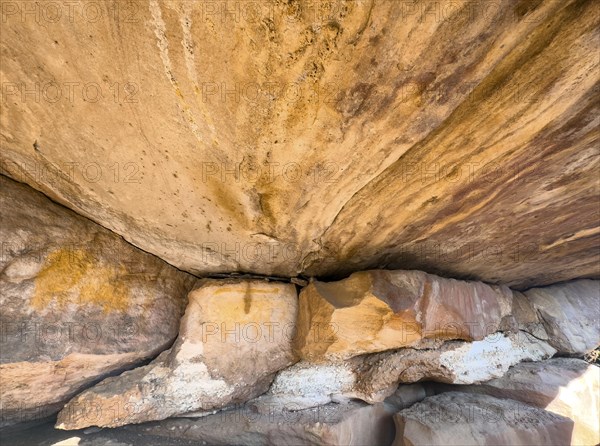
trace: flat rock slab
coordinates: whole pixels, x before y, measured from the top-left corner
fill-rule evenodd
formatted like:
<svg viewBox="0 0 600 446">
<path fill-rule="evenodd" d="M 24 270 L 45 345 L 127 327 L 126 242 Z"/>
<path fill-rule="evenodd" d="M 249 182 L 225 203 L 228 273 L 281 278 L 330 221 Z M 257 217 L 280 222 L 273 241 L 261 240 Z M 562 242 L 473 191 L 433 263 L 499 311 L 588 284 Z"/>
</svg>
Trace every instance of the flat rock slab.
<svg viewBox="0 0 600 446">
<path fill-rule="evenodd" d="M 567 418 L 514 400 L 496 398 L 486 395 L 455 392 L 449 392 L 427 398 L 411 407 L 401 411 L 394 416 L 396 427 L 396 438 L 393 446 L 434 445 L 446 446 L 489 445 L 563 445 L 570 444 L 573 426 L 573 422 Z"/>
<path fill-rule="evenodd" d="M 290 411 L 274 407 L 268 411 L 258 411 L 251 403 L 201 418 L 169 420 L 142 426 L 126 426 L 132 431 L 169 438 L 192 439 L 209 445 L 282 446 L 340 446 L 390 445 L 394 437 L 394 424 L 392 418 L 395 407 L 382 404 L 369 405 L 359 402 L 348 402 L 341 404 L 330 404 L 313 409 Z"/>
<path fill-rule="evenodd" d="M 555 351 L 552 347 L 526 333 L 513 334 L 495 333 L 482 340 L 469 343 L 452 341 L 435 350 L 401 349 L 390 354 L 383 353 L 371 356 L 359 366 L 358 371 L 361 395 L 375 398 L 388 386 L 393 387 L 399 383 L 409 383 L 426 380 L 458 384 L 470 384 L 483 382 L 504 375 L 510 366 L 525 361 L 538 361 L 552 357 Z M 383 391 L 383 395 L 387 396 L 388 391 Z"/>
<path fill-rule="evenodd" d="M 141 432 L 133 432 L 124 428 L 106 429 L 97 429 L 93 431 L 86 429 L 71 431 L 56 430 L 52 422 L 47 422 L 25 430 L 9 433 L 2 432 L 2 445 L 11 446 L 113 446 L 199 446 L 197 441 L 180 438 L 171 438 L 155 436 Z"/>
<path fill-rule="evenodd" d="M 173 346 L 148 365 L 108 379 L 85 391 L 69 402 L 58 416 L 57 427 L 63 429 L 77 429 L 89 426 L 112 427 L 161 419 L 190 412 L 211 410 L 246 401 L 266 391 L 276 372 L 294 362 L 291 334 L 297 311 L 297 295 L 294 285 L 254 280 L 208 281 L 190 293 L 188 306 L 182 319 L 178 338 Z"/>
<path fill-rule="evenodd" d="M 600 367 L 589 364 L 583 360 L 568 358 L 555 358 L 544 361 L 518 364 L 510 368 L 504 376 L 475 386 L 461 386 L 459 391 L 483 393 L 496 397 L 518 400 L 523 402 L 569 418 L 573 423 L 571 445 L 594 445 L 600 443 Z"/>
<path fill-rule="evenodd" d="M 120 372 L 154 356 L 170 345 L 177 335 L 178 324 L 186 304 L 186 295 L 196 281 L 195 277 L 174 268 L 158 258 L 134 247 L 115 234 L 55 203 L 29 187 L 0 176 L 0 238 L 2 242 L 0 261 L 0 409 L 2 413 L 2 426 L 44 418 L 58 411 L 67 400 L 80 390 L 111 373 Z"/>
</svg>

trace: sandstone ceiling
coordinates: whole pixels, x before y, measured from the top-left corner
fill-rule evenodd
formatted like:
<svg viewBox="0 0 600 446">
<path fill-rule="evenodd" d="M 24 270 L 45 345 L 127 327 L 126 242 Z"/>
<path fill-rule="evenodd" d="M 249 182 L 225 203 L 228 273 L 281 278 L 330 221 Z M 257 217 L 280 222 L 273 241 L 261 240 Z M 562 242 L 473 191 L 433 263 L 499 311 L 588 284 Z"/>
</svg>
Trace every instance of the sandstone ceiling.
<svg viewBox="0 0 600 446">
<path fill-rule="evenodd" d="M 123 236 L 126 240 L 182 269 L 198 274 L 237 272 L 287 276 L 304 275 L 339 276 L 370 267 L 411 268 L 508 284 L 521 289 L 580 277 L 599 277 L 600 201 L 598 142 L 599 12 L 595 1 L 500 0 L 495 2 L 358 0 L 354 1 L 189 2 L 149 0 L 130 2 L 2 2 L 1 49 L 2 110 L 0 114 L 1 171 Z"/>
</svg>

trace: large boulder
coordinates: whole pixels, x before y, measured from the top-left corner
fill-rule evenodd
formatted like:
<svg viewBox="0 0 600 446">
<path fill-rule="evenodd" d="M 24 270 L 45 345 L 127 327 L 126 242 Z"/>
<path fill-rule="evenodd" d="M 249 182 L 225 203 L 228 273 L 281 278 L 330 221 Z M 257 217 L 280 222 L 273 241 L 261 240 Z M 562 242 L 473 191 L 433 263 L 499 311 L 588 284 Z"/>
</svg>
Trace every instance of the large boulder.
<svg viewBox="0 0 600 446">
<path fill-rule="evenodd" d="M 430 397 L 395 415 L 396 437 L 393 446 L 431 445 L 429 446 L 506 445 L 522 446 L 543 444 L 562 445 L 570 444 L 573 423 L 568 418 L 509 399 L 499 399 L 486 395 L 455 392 L 449 392 Z"/>
<path fill-rule="evenodd" d="M 548 336 L 548 341 L 560 354 L 569 355 L 581 355 L 600 346 L 600 280 L 579 280 L 572 282 L 527 290 L 524 294 L 537 313 L 538 325 L 543 327 Z"/>
<path fill-rule="evenodd" d="M 538 361 L 551 357 L 556 351 L 547 344 L 526 333 L 518 335 L 495 333 L 480 341 L 469 342 L 451 341 L 436 349 L 421 350 L 405 348 L 394 351 L 356 357 L 345 361 L 321 363 L 300 362 L 280 372 L 267 393 L 259 398 L 257 404 L 278 406 L 299 409 L 355 398 L 371 403 L 380 402 L 394 393 L 400 383 L 413 383 L 426 380 L 458 384 L 473 384 L 500 377 L 513 365 L 523 361 Z"/>
<path fill-rule="evenodd" d="M 580 277 L 598 277 L 597 138 L 597 6 L 595 0 L 461 2 L 360 0 L 220 2 L 173 0 L 78 2 L 4 2 L 2 8 L 2 93 L 0 97 L 1 171 L 29 184 L 182 269 L 200 274 L 242 271 L 290 277 L 300 272 L 321 277 L 378 267 L 417 269 L 527 288 Z"/>
<path fill-rule="evenodd" d="M 132 246 L 113 233 L 61 206 L 29 187 L 0 176 L 0 238 L 3 242 L 0 262 L 0 408 L 3 426 L 47 417 L 58 411 L 65 402 L 85 387 L 111 373 L 120 372 L 156 355 L 170 345 L 177 335 L 178 322 L 185 307 L 187 293 L 197 279 L 174 268 L 163 261 Z"/>
<path fill-rule="evenodd" d="M 105 380 L 80 394 L 68 403 L 58 416 L 57 428 L 70 430 L 91 426 L 112 427 L 161 419 L 190 412 L 211 410 L 246 401 L 266 391 L 277 371 L 291 365 L 295 360 L 292 350 L 292 329 L 297 313 L 297 295 L 294 285 L 287 283 L 272 283 L 258 280 L 222 281 L 208 280 L 189 294 L 189 303 L 181 322 L 179 334 L 175 344 L 148 365 Z"/>
<path fill-rule="evenodd" d="M 345 359 L 358 355 L 409 346 L 429 345 L 450 339 L 479 340 L 502 329 L 504 320 L 511 314 L 513 295 L 508 287 L 492 286 L 479 282 L 470 282 L 444 278 L 418 271 L 394 271 L 374 270 L 355 273 L 345 280 L 328 283 L 313 281 L 301 291 L 300 298 L 296 348 L 303 358 L 311 361 Z"/>
<path fill-rule="evenodd" d="M 503 376 L 475 386 L 461 386 L 459 391 L 483 393 L 496 397 L 515 399 L 563 416 L 573 421 L 573 430 L 570 445 L 595 445 L 600 443 L 600 367 L 589 364 L 582 360 L 571 358 L 554 358 L 544 361 L 518 364 L 510 368 L 507 373 Z"/>
</svg>

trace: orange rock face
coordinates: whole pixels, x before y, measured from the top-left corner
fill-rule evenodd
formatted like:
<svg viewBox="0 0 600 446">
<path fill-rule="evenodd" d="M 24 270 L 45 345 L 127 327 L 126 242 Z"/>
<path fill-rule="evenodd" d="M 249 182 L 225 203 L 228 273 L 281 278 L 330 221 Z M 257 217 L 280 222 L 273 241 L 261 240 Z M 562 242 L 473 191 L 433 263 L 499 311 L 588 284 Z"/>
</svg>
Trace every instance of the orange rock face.
<svg viewBox="0 0 600 446">
<path fill-rule="evenodd" d="M 338 282 L 326 283 L 314 281 L 301 291 L 300 296 L 296 343 L 299 355 L 308 360 L 331 359 L 343 359 L 362 354 L 409 346 L 415 346 L 439 343 L 445 340 L 458 339 L 469 341 L 483 339 L 486 335 L 498 331 L 505 317 L 509 316 L 512 308 L 512 292 L 506 287 L 492 286 L 477 282 L 470 282 L 447 279 L 417 271 L 367 271 L 353 274 L 347 279 Z"/>
</svg>

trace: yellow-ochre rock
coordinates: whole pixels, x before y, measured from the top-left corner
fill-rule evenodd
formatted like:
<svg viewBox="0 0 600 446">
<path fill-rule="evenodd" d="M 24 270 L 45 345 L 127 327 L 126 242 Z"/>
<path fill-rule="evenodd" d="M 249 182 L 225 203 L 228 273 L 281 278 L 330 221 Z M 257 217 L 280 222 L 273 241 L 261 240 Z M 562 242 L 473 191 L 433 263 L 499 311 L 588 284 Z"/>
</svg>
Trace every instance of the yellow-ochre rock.
<svg viewBox="0 0 600 446">
<path fill-rule="evenodd" d="M 342 278 L 355 271 L 381 267 L 424 270 L 452 277 L 502 283 L 522 289 L 583 277 L 597 277 L 598 215 L 597 53 L 599 19 L 596 0 L 411 1 L 369 0 L 320 2 L 311 0 L 228 2 L 150 0 L 130 3 L 112 1 L 88 7 L 83 0 L 68 5 L 9 2 L 2 11 L 2 94 L 0 98 L 0 171 L 39 190 L 182 270 L 202 275 L 240 271 L 288 277 L 299 275 Z"/>
</svg>

